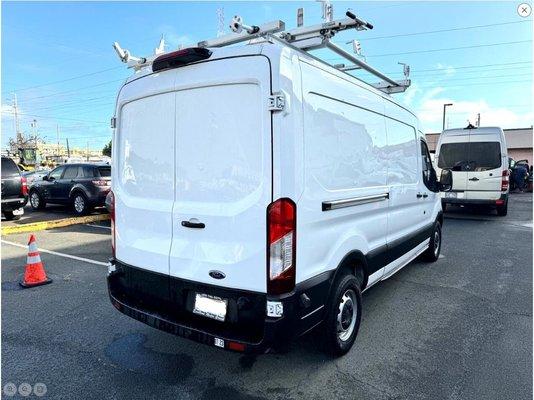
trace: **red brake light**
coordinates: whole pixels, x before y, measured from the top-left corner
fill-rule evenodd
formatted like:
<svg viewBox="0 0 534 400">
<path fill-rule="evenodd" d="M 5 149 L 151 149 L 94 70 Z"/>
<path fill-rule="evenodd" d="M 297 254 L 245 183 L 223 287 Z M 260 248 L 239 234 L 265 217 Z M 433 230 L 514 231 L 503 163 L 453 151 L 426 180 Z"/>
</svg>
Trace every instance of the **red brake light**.
<svg viewBox="0 0 534 400">
<path fill-rule="evenodd" d="M 153 61 L 152 68 L 153 72 L 156 72 L 165 69 L 178 67 L 206 59 L 210 57 L 213 52 L 205 48 L 194 47 L 176 51 L 170 53 L 164 54 L 158 57 Z"/>
<path fill-rule="evenodd" d="M 23 176 L 21 178 L 21 194 L 24 196 L 28 195 L 28 193 L 27 178 Z"/>
<path fill-rule="evenodd" d="M 107 209 L 110 215 L 110 219 L 112 234 L 111 247 L 112 245 L 112 254 L 114 259 L 115 257 L 115 200 L 113 191 L 110 190 L 106 197 L 105 202 L 106 209 Z"/>
<path fill-rule="evenodd" d="M 510 170 L 506 169 L 502 172 L 501 191 L 507 191 L 509 187 L 509 171 Z"/>
<path fill-rule="evenodd" d="M 269 258 L 268 263 L 268 273 L 267 286 L 269 294 L 280 294 L 289 292 L 294 289 L 295 285 L 296 265 L 295 267 L 296 245 L 296 205 L 291 199 L 283 198 L 271 203 L 267 209 L 267 233 Z"/>
</svg>

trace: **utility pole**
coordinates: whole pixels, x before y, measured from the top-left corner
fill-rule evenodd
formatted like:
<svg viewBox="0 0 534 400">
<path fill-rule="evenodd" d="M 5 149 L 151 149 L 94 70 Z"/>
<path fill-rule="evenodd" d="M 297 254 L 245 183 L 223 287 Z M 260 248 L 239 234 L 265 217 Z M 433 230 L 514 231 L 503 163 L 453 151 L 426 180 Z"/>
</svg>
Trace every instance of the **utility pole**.
<svg viewBox="0 0 534 400">
<path fill-rule="evenodd" d="M 57 138 L 57 156 L 59 160 L 60 154 L 60 134 L 59 125 L 58 123 L 56 128 Z"/>
<path fill-rule="evenodd" d="M 67 154 L 68 158 L 70 158 L 70 150 L 68 138 L 66 138 Z"/>
<path fill-rule="evenodd" d="M 216 10 L 218 23 L 217 30 L 217 37 L 221 37 L 221 36 L 225 35 L 224 16 L 224 8 L 223 7 L 217 8 L 217 12 Z"/>
<path fill-rule="evenodd" d="M 445 130 L 446 113 L 446 107 L 454 105 L 452 103 L 448 103 L 443 105 L 443 129 L 441 130 Z"/>
<path fill-rule="evenodd" d="M 22 141 L 22 136 L 20 130 L 19 122 L 18 117 L 18 106 L 17 97 L 15 92 L 13 92 L 13 105 L 14 123 L 15 135 L 17 143 L 19 145 Z"/>
<path fill-rule="evenodd" d="M 477 121 L 476 126 L 479 127 L 480 127 L 480 113 L 478 113 L 477 116 Z"/>
</svg>

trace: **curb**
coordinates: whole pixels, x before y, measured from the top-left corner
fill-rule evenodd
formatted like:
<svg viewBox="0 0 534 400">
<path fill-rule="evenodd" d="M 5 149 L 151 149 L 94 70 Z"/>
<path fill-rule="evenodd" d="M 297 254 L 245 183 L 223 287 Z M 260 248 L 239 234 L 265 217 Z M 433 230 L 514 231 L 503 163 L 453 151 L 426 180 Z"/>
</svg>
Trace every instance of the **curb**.
<svg viewBox="0 0 534 400">
<path fill-rule="evenodd" d="M 19 233 L 33 232 L 56 228 L 64 227 L 78 224 L 82 224 L 99 221 L 110 220 L 110 214 L 99 214 L 97 215 L 92 215 L 80 217 L 75 217 L 56 220 L 38 222 L 12 226 L 3 226 L 1 229 L 1 235 L 7 235 Z"/>
</svg>

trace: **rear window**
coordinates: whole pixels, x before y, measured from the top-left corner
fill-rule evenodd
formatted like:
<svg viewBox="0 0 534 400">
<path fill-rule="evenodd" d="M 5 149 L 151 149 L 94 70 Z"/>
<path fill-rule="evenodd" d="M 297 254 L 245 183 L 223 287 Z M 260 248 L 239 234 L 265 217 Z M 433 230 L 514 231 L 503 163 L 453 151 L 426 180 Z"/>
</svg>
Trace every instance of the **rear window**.
<svg viewBox="0 0 534 400">
<path fill-rule="evenodd" d="M 110 177 L 111 175 L 111 167 L 99 167 L 97 168 L 98 170 L 101 178 L 102 177 Z"/>
<path fill-rule="evenodd" d="M 438 163 L 438 167 L 451 169 L 454 171 L 482 171 L 497 168 L 501 166 L 500 142 L 475 142 L 469 143 L 465 142 L 463 143 L 449 143 L 443 144 L 440 148 Z"/>
<path fill-rule="evenodd" d="M 2 161 L 1 166 L 2 172 L 1 173 L 2 177 L 7 176 L 19 175 L 19 170 L 14 161 L 8 158 L 2 158 Z"/>
</svg>

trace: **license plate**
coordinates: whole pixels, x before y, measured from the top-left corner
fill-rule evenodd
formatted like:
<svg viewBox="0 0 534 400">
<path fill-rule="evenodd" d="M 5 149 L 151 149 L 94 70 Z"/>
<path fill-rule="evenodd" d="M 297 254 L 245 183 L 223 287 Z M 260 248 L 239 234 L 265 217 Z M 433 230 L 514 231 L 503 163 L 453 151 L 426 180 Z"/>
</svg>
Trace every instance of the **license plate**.
<svg viewBox="0 0 534 400">
<path fill-rule="evenodd" d="M 195 303 L 193 313 L 196 314 L 220 321 L 224 321 L 226 316 L 227 308 L 227 300 L 215 296 L 211 296 L 206 294 L 196 293 L 195 298 Z"/>
<path fill-rule="evenodd" d="M 446 198 L 457 198 L 457 193 L 455 192 L 446 192 L 445 195 Z"/>
<path fill-rule="evenodd" d="M 13 215 L 23 215 L 24 213 L 24 209 L 22 208 L 18 208 L 20 209 L 13 210 Z"/>
</svg>

